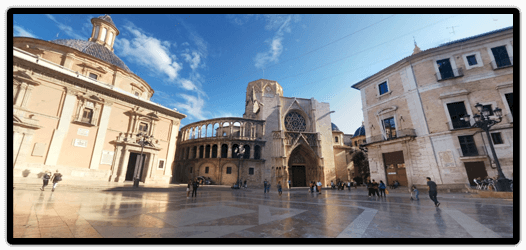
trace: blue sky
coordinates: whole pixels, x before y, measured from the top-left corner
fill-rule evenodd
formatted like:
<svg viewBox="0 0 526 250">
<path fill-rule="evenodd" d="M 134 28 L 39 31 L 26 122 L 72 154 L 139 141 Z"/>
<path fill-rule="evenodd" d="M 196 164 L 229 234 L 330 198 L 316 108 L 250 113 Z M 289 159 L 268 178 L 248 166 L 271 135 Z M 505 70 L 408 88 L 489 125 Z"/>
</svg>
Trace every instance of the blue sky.
<svg viewBox="0 0 526 250">
<path fill-rule="evenodd" d="M 115 41 L 114 51 L 127 65 L 131 70 L 149 83 L 155 91 L 152 101 L 175 109 L 189 116 L 182 120 L 182 125 L 205 119 L 220 117 L 242 117 L 244 110 L 246 83 L 262 78 L 277 81 L 284 87 L 284 95 L 288 97 L 315 98 L 319 101 L 330 103 L 331 109 L 335 111 L 331 116 L 332 121 L 346 134 L 352 134 L 361 124 L 363 116 L 359 91 L 349 86 L 411 54 L 414 47 L 413 36 L 422 51 L 449 41 L 471 36 L 512 25 L 512 15 L 479 15 L 467 14 L 431 15 L 210 15 L 135 15 L 113 14 L 112 18 L 120 32 Z M 92 27 L 90 19 L 104 14 L 78 15 L 13 15 L 14 36 L 27 36 L 45 40 L 64 39 L 77 39 L 86 40 L 90 37 Z"/>
</svg>

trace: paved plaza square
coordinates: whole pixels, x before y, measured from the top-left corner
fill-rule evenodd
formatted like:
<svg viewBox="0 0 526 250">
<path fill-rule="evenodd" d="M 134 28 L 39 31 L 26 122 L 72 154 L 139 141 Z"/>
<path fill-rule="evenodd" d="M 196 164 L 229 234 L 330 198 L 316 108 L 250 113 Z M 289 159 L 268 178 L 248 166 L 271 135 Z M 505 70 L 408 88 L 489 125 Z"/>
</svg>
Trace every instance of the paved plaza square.
<svg viewBox="0 0 526 250">
<path fill-rule="evenodd" d="M 262 189 L 232 190 L 226 187 L 204 187 L 199 189 L 197 198 L 187 198 L 185 188 L 155 189 L 140 188 L 136 191 L 122 187 L 86 190 L 81 187 L 59 187 L 54 193 L 49 189 L 42 192 L 35 186 L 28 185 L 14 188 L 13 213 L 13 224 L 14 238 L 189 238 L 237 238 L 241 237 L 256 238 L 513 238 L 513 201 L 502 199 L 483 199 L 469 198 L 469 194 L 439 193 L 440 205 L 437 209 L 425 194 L 420 194 L 420 201 L 410 201 L 409 194 L 392 192 L 387 198 L 368 197 L 364 188 L 348 190 L 322 190 L 321 194 L 308 193 L 307 188 L 287 190 L 280 197 L 275 190 L 265 194 Z"/>
</svg>

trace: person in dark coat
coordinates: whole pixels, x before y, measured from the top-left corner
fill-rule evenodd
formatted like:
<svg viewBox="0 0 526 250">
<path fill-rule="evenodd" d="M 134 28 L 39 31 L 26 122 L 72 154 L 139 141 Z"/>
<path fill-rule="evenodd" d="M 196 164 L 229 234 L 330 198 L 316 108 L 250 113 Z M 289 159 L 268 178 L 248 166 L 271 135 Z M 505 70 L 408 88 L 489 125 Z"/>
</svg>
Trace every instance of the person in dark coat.
<svg viewBox="0 0 526 250">
<path fill-rule="evenodd" d="M 192 185 L 192 181 L 190 179 L 187 184 L 187 190 L 186 188 L 187 194 L 187 198 L 189 198 L 190 193 L 190 189 Z"/>
<path fill-rule="evenodd" d="M 57 169 L 55 174 L 52 176 L 51 180 L 53 184 L 52 191 L 53 193 L 55 189 L 59 181 L 60 182 L 62 179 L 62 174 L 60 174 L 58 169 Z"/>
<path fill-rule="evenodd" d="M 42 190 L 40 191 L 44 191 L 44 189 L 48 184 L 49 181 L 51 177 L 50 176 L 50 172 L 46 171 L 43 176 L 42 178 L 43 180 L 43 185 L 40 189 Z"/>
<path fill-rule="evenodd" d="M 433 201 L 436 207 L 439 207 L 440 204 L 437 199 L 437 186 L 435 182 L 431 181 L 431 179 L 430 177 L 426 177 L 427 181 L 428 188 L 429 194 L 430 199 Z"/>
<path fill-rule="evenodd" d="M 197 177 L 192 184 L 192 197 L 194 197 L 194 193 L 196 198 L 197 196 L 197 190 L 199 186 L 199 181 L 197 179 Z"/>
</svg>

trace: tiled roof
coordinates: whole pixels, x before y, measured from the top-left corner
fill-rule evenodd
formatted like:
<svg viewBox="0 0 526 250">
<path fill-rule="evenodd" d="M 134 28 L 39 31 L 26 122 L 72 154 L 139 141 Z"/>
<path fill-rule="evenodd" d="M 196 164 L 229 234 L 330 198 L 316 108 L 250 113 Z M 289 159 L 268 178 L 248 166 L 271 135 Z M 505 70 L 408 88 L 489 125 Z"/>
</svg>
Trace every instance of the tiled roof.
<svg viewBox="0 0 526 250">
<path fill-rule="evenodd" d="M 362 126 L 357 129 L 352 137 L 363 136 L 361 135 L 365 136 L 365 129 L 363 124 Z"/>
<path fill-rule="evenodd" d="M 338 127 L 333 123 L 331 123 L 332 131 L 340 131 Z"/>
<path fill-rule="evenodd" d="M 111 51 L 105 47 L 97 43 L 89 41 L 72 39 L 60 39 L 56 40 L 49 41 L 56 44 L 57 44 L 66 46 L 95 57 L 106 62 L 119 67 L 127 71 L 128 72 L 133 73 L 125 64 L 120 58 Z"/>
</svg>

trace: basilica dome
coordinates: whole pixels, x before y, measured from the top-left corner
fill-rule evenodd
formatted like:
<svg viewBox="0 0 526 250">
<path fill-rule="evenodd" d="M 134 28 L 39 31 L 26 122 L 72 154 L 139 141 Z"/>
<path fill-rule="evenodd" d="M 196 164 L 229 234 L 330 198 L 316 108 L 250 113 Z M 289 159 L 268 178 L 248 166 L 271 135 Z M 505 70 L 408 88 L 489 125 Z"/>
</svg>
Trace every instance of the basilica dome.
<svg viewBox="0 0 526 250">
<path fill-rule="evenodd" d="M 57 44 L 66 46 L 77 50 L 84 53 L 95 57 L 101 60 L 111 64 L 119 67 L 125 70 L 130 73 L 133 73 L 119 57 L 114 53 L 104 46 L 98 43 L 90 41 L 73 39 L 60 39 L 56 40 L 49 41 L 56 44 Z"/>
</svg>

